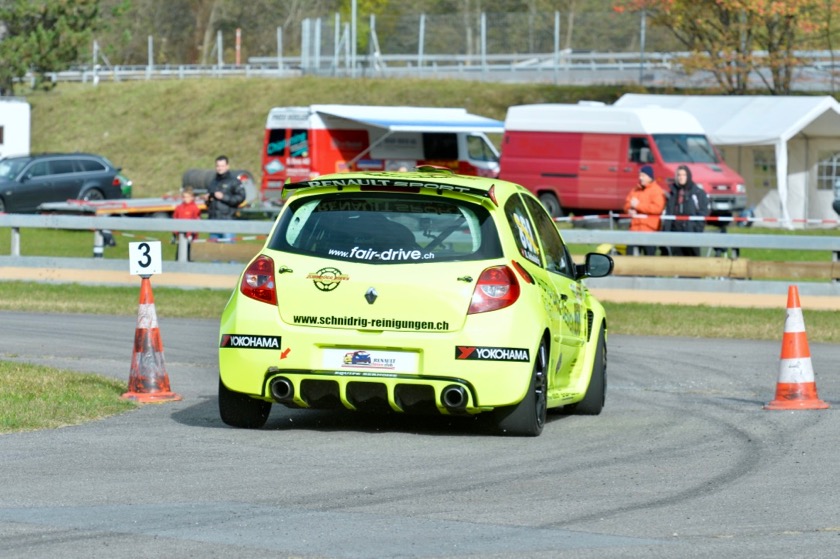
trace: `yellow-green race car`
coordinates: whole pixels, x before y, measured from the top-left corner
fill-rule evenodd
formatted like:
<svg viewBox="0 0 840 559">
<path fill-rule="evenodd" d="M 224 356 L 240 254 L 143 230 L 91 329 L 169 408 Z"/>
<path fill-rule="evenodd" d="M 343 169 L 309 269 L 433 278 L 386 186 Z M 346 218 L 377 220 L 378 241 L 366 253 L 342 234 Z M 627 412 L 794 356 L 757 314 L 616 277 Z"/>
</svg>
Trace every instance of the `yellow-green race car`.
<svg viewBox="0 0 840 559">
<path fill-rule="evenodd" d="M 600 414 L 606 394 L 607 324 L 604 310 L 581 280 L 610 274 L 614 263 L 607 254 L 589 253 L 584 264 L 575 264 L 554 223 L 537 198 L 519 185 L 496 179 L 454 175 L 446 171 L 425 169 L 415 172 L 376 172 L 335 174 L 285 186 L 292 191 L 262 250 L 247 266 L 221 317 L 219 405 L 221 419 L 229 425 L 251 429 L 265 425 L 273 402 L 296 408 L 337 408 L 449 414 L 492 413 L 500 433 L 535 437 L 543 431 L 548 408 L 562 408 L 563 413 Z"/>
</svg>

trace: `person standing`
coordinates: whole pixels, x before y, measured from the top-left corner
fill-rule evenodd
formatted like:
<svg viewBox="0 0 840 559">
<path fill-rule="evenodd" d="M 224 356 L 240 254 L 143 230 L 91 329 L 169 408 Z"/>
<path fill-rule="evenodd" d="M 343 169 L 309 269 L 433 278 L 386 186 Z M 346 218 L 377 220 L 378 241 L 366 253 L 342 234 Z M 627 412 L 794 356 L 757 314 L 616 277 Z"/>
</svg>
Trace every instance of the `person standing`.
<svg viewBox="0 0 840 559">
<path fill-rule="evenodd" d="M 230 173 L 228 156 L 221 155 L 216 158 L 215 163 L 216 176 L 207 189 L 207 206 L 208 218 L 212 220 L 229 220 L 234 218 L 239 207 L 246 200 L 246 193 L 239 179 Z M 233 233 L 211 233 L 209 238 L 230 243 L 233 239 Z"/>
<path fill-rule="evenodd" d="M 664 215 L 676 218 L 697 218 L 701 217 L 704 219 L 663 219 L 663 231 L 702 233 L 705 227 L 705 217 L 709 215 L 710 207 L 707 193 L 693 181 L 690 169 L 684 165 L 680 165 L 677 169 L 674 183 L 671 187 L 666 206 Z M 700 256 L 700 247 L 671 247 L 671 254 L 675 256 Z"/>
<path fill-rule="evenodd" d="M 631 215 L 630 231 L 649 232 L 656 232 L 660 230 L 660 215 L 665 207 L 666 201 L 664 192 L 655 180 L 654 172 L 651 166 L 645 165 L 640 168 L 638 183 L 627 195 L 624 206 L 624 212 Z M 636 247 L 628 247 L 628 254 L 636 253 L 632 248 L 637 248 L 639 253 L 649 256 L 655 255 L 656 246 L 640 246 Z"/>
<path fill-rule="evenodd" d="M 182 202 L 176 206 L 173 212 L 173 219 L 200 219 L 200 207 L 196 204 L 194 191 L 191 186 L 186 186 L 182 191 Z M 187 260 L 190 260 L 190 245 L 199 235 L 195 232 L 186 232 L 185 235 L 187 243 Z M 178 244 L 178 248 L 176 248 L 176 259 L 177 261 L 180 245 L 178 242 L 179 232 L 174 232 L 172 238 L 172 242 Z"/>
</svg>

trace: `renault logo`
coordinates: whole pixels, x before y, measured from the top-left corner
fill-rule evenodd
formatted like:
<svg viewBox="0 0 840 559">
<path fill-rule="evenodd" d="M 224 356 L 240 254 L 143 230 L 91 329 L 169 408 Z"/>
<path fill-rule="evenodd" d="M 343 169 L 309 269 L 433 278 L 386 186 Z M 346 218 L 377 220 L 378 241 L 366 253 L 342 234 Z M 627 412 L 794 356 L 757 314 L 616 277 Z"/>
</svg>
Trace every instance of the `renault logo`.
<svg viewBox="0 0 840 559">
<path fill-rule="evenodd" d="M 378 296 L 378 294 L 375 288 L 371 287 L 366 291 L 365 296 L 365 298 L 369 304 L 373 304 L 376 300 Z"/>
</svg>

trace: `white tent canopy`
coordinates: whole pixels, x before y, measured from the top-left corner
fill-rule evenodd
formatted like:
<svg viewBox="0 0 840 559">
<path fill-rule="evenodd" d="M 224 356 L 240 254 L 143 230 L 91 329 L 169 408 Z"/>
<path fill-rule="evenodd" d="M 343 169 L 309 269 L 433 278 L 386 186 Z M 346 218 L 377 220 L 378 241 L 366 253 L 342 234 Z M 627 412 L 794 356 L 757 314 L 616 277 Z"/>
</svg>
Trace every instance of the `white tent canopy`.
<svg viewBox="0 0 840 559">
<path fill-rule="evenodd" d="M 312 105 L 312 110 L 319 113 L 326 114 L 394 132 L 468 132 L 502 133 L 504 129 L 504 122 L 469 113 L 463 108 L 409 107 L 344 105 Z"/>
<path fill-rule="evenodd" d="M 814 217 L 827 217 L 824 203 L 808 204 L 809 191 L 816 191 L 816 166 L 818 162 L 815 151 L 821 144 L 812 140 L 830 139 L 840 152 L 840 104 L 831 96 L 710 96 L 625 94 L 614 105 L 626 107 L 649 107 L 653 106 L 682 109 L 694 115 L 700 122 L 712 142 L 718 146 L 773 146 L 775 150 L 777 191 L 768 194 L 756 210 L 757 216 L 760 209 L 769 217 L 780 218 L 790 224 L 793 220 Z M 802 140 L 802 149 L 793 152 L 791 143 L 793 139 Z M 744 169 L 738 169 L 742 174 L 746 174 Z"/>
</svg>

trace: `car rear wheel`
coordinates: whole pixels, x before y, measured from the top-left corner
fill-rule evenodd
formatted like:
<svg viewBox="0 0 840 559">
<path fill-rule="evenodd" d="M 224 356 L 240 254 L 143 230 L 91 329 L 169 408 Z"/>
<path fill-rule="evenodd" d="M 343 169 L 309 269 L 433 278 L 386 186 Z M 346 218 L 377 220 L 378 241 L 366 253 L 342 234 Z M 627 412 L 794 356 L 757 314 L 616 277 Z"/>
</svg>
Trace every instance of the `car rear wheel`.
<svg viewBox="0 0 840 559">
<path fill-rule="evenodd" d="M 86 201 L 95 201 L 104 200 L 105 197 L 101 191 L 95 188 L 94 188 L 87 191 L 82 195 L 82 199 Z"/>
<path fill-rule="evenodd" d="M 555 194 L 548 192 L 544 192 L 539 194 L 538 198 L 549 214 L 552 218 L 563 217 L 563 210 L 561 205 Z"/>
<path fill-rule="evenodd" d="M 601 325 L 598 338 L 595 357 L 593 364 L 591 379 L 584 399 L 577 403 L 566 407 L 564 411 L 579 415 L 596 415 L 600 414 L 603 408 L 605 401 L 607 382 L 607 349 L 606 347 L 604 325 Z"/>
<path fill-rule="evenodd" d="M 515 405 L 498 408 L 494 411 L 497 427 L 502 434 L 518 436 L 537 436 L 541 434 L 546 420 L 547 408 L 547 377 L 546 373 L 547 361 L 547 350 L 544 340 L 538 349 L 528 391 L 522 401 Z"/>
<path fill-rule="evenodd" d="M 272 404 L 268 402 L 252 398 L 250 396 L 229 390 L 220 378 L 219 382 L 218 401 L 221 420 L 228 425 L 235 427 L 254 429 L 262 427 L 267 420 Z"/>
</svg>

